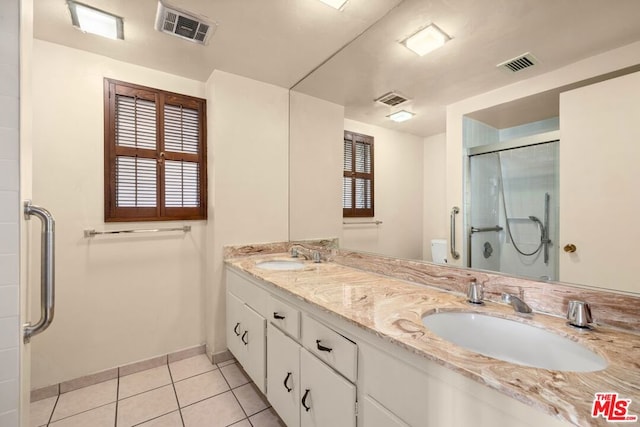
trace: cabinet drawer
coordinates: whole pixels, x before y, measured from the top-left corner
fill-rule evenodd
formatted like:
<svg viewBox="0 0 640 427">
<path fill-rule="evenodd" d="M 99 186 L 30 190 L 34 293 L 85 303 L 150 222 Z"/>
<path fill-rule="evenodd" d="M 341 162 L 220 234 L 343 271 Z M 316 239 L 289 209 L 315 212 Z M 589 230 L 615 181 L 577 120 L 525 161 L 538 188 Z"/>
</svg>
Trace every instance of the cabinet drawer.
<svg viewBox="0 0 640 427">
<path fill-rule="evenodd" d="M 238 273 L 231 269 L 227 268 L 227 278 L 226 276 L 227 291 L 232 293 L 262 316 L 266 318 L 268 317 L 267 306 L 268 298 L 268 294 L 269 293 Z"/>
<path fill-rule="evenodd" d="M 353 342 L 331 329 L 312 318 L 303 315 L 302 326 L 302 342 L 305 347 L 319 358 L 339 372 L 352 382 L 356 382 L 357 372 L 357 345 Z"/>
<path fill-rule="evenodd" d="M 268 318 L 270 322 L 281 330 L 297 340 L 300 338 L 300 311 L 296 308 L 270 295 L 268 306 Z"/>
</svg>

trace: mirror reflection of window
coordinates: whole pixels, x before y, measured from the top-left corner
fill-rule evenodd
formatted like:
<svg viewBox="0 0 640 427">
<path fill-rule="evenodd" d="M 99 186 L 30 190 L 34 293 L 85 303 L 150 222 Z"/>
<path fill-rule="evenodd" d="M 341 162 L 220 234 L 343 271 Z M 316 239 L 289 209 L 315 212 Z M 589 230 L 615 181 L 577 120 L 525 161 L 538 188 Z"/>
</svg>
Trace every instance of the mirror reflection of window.
<svg viewBox="0 0 640 427">
<path fill-rule="evenodd" d="M 374 217 L 374 179 L 373 150 L 374 138 L 371 136 L 345 131 L 344 136 L 343 201 L 343 217 Z"/>
</svg>

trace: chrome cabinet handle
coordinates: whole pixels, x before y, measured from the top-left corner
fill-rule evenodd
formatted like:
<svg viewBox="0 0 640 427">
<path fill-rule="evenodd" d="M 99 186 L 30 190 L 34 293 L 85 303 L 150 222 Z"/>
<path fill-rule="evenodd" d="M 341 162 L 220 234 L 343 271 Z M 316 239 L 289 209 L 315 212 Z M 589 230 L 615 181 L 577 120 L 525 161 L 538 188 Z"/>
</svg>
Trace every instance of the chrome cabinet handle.
<svg viewBox="0 0 640 427">
<path fill-rule="evenodd" d="M 306 389 L 302 399 L 302 405 L 305 409 L 307 413 L 311 408 L 311 407 L 306 405 L 306 399 L 307 399 L 310 392 L 310 389 Z"/>
<path fill-rule="evenodd" d="M 233 330 L 236 336 L 240 336 L 240 331 L 239 333 L 238 329 L 240 325 L 240 322 L 238 322 L 235 326 Z"/>
<path fill-rule="evenodd" d="M 41 304 L 41 316 L 37 323 L 33 325 L 29 321 L 24 325 L 23 338 L 24 343 L 29 343 L 31 338 L 47 329 L 53 320 L 55 304 L 55 221 L 52 215 L 45 209 L 31 204 L 31 201 L 24 201 L 24 215 L 26 220 L 30 220 L 30 216 L 36 216 L 42 223 L 41 246 L 41 290 L 40 294 Z"/>
<path fill-rule="evenodd" d="M 459 259 L 460 255 L 456 248 L 456 234 L 455 217 L 460 211 L 458 207 L 454 206 L 451 211 L 450 216 L 450 252 L 453 259 Z"/>
<path fill-rule="evenodd" d="M 287 392 L 291 392 L 292 390 L 292 388 L 287 385 L 287 383 L 292 374 L 292 372 L 288 372 L 286 378 L 285 378 L 283 383 L 285 388 L 287 389 Z"/>
<path fill-rule="evenodd" d="M 248 338 L 247 341 L 245 341 L 245 337 L 248 335 L 248 331 L 245 331 L 242 335 L 241 339 L 244 344 L 244 345 L 248 345 Z"/>
</svg>

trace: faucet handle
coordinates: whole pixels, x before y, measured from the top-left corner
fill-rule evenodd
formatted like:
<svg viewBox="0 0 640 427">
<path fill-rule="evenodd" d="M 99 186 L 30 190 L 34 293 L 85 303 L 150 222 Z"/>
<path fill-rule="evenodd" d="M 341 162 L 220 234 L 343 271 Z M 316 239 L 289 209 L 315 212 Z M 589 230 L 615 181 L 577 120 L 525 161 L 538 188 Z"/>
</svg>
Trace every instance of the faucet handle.
<svg viewBox="0 0 640 427">
<path fill-rule="evenodd" d="M 581 328 L 588 328 L 590 323 L 593 321 L 589 303 L 582 301 L 573 300 L 569 302 L 567 316 L 570 325 Z"/>
<path fill-rule="evenodd" d="M 320 263 L 321 261 L 321 255 L 319 251 L 313 251 L 312 255 L 312 259 L 314 263 Z"/>
<path fill-rule="evenodd" d="M 298 249 L 295 247 L 291 247 L 290 251 L 291 253 L 291 257 L 293 258 L 297 258 L 299 254 L 298 253 Z"/>
<path fill-rule="evenodd" d="M 475 304 L 483 304 L 484 292 L 483 285 L 474 280 L 469 283 L 467 294 L 467 302 Z"/>
</svg>

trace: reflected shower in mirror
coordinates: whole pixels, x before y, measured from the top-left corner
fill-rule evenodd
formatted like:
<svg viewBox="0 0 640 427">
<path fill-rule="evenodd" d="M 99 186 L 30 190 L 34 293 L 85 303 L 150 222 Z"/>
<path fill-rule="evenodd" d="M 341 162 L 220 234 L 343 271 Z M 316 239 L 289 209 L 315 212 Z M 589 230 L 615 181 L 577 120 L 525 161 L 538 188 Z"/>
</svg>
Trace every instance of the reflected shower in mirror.
<svg viewBox="0 0 640 427">
<path fill-rule="evenodd" d="M 470 188 L 470 225 L 468 235 L 469 267 L 495 271 L 542 280 L 558 280 L 557 268 L 558 252 L 557 202 L 558 186 L 558 141 L 520 146 L 470 156 L 469 184 Z M 491 148 L 481 147 L 486 150 Z"/>
</svg>

